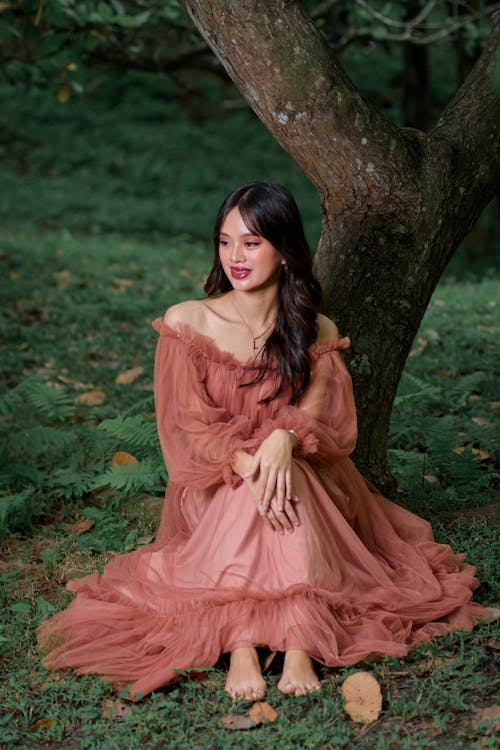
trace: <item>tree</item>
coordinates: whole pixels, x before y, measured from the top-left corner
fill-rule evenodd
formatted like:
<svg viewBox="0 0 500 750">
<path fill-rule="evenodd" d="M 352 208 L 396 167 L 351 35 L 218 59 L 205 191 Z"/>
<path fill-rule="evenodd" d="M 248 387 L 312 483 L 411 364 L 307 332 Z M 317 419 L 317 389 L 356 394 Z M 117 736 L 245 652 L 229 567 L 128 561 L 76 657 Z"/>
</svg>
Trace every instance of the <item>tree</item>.
<svg viewBox="0 0 500 750">
<path fill-rule="evenodd" d="M 427 132 L 397 126 L 386 120 L 354 86 L 314 25 L 296 0 L 185 0 L 184 4 L 197 27 L 261 120 L 288 153 L 293 157 L 318 190 L 322 211 L 322 233 L 314 264 L 324 291 L 327 311 L 353 340 L 347 363 L 353 377 L 358 410 L 360 432 L 355 457 L 364 474 L 387 493 L 394 486 L 385 461 L 390 413 L 404 365 L 428 302 L 448 260 L 498 188 L 497 158 L 500 126 L 500 106 L 494 83 L 500 28 L 500 11 L 490 16 L 493 29 L 483 53 L 434 126 Z"/>
</svg>

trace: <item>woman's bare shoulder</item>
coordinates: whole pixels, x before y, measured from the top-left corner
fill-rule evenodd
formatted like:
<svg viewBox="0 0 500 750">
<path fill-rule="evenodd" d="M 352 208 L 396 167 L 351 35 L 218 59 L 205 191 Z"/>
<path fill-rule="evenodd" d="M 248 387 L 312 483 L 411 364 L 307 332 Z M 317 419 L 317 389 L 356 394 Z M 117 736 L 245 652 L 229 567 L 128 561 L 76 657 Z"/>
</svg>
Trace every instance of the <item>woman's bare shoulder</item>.
<svg viewBox="0 0 500 750">
<path fill-rule="evenodd" d="M 318 324 L 318 335 L 315 343 L 320 344 L 327 343 L 331 341 L 334 341 L 339 338 L 339 332 L 335 323 L 323 314 L 318 314 L 317 318 Z"/>
<path fill-rule="evenodd" d="M 163 319 L 166 324 L 174 330 L 178 328 L 179 324 L 187 324 L 196 331 L 203 331 L 206 314 L 206 308 L 203 300 L 187 300 L 176 304 L 167 309 L 164 315 Z"/>
</svg>

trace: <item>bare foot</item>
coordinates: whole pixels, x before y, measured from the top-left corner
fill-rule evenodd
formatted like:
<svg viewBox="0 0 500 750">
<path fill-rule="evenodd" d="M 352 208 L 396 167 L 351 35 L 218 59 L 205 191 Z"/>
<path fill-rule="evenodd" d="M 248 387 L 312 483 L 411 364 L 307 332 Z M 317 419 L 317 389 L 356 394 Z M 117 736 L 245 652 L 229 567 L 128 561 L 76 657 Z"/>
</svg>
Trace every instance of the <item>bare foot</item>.
<svg viewBox="0 0 500 750">
<path fill-rule="evenodd" d="M 320 690 L 320 682 L 314 670 L 311 659 L 306 652 L 299 650 L 291 650 L 286 652 L 284 663 L 283 673 L 278 685 L 279 690 L 283 693 L 298 696 L 302 696 Z"/>
<path fill-rule="evenodd" d="M 266 684 L 262 676 L 258 657 L 255 648 L 242 647 L 234 649 L 231 654 L 230 667 L 226 680 L 225 689 L 233 699 L 240 699 L 257 700 L 263 698 L 266 688 Z"/>
</svg>

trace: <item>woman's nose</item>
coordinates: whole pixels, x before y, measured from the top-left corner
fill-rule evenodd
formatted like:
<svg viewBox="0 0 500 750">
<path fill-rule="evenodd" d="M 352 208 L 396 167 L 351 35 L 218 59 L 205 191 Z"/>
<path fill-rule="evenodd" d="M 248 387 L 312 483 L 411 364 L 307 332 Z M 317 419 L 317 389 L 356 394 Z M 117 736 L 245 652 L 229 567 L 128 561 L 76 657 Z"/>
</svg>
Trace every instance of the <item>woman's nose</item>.
<svg viewBox="0 0 500 750">
<path fill-rule="evenodd" d="M 246 255 L 244 251 L 244 247 L 238 243 L 234 243 L 231 250 L 230 257 L 231 262 L 240 262 L 246 258 Z"/>
</svg>

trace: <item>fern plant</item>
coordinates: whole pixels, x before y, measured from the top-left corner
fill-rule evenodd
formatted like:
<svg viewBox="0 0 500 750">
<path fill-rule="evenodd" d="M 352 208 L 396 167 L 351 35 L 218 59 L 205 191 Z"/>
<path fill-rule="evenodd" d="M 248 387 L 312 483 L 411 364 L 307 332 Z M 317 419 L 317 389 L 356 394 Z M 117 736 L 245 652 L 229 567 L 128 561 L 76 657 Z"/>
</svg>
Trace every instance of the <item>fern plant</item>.
<svg viewBox="0 0 500 750">
<path fill-rule="evenodd" d="M 96 424 L 93 416 L 84 411 L 67 392 L 52 387 L 35 378 L 27 378 L 6 394 L 0 402 L 0 461 L 3 468 L 0 472 L 0 533 L 30 528 L 38 517 L 46 515 L 65 505 L 67 510 L 75 503 L 88 499 L 97 491 L 109 488 L 110 503 L 115 506 L 134 493 L 162 493 L 167 479 L 158 441 L 151 397 L 142 401 L 144 414 L 123 415 L 115 413 Z M 132 465 L 112 466 L 113 453 L 123 450 L 131 451 L 137 461 Z"/>
</svg>

